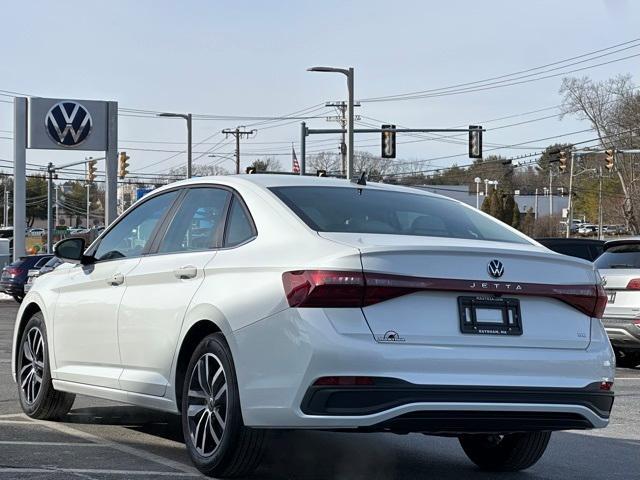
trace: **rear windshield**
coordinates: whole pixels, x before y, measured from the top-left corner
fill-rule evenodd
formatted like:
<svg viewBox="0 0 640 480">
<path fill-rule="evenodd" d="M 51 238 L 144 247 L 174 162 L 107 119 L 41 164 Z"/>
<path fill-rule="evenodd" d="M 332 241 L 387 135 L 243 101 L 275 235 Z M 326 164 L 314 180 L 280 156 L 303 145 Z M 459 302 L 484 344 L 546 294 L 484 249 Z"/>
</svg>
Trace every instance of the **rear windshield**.
<svg viewBox="0 0 640 480">
<path fill-rule="evenodd" d="M 640 268 L 640 243 L 636 244 L 629 244 L 609 247 L 595 262 L 595 266 L 599 269 L 613 269 L 617 268 L 621 269 L 630 268 Z"/>
<path fill-rule="evenodd" d="M 339 232 L 408 235 L 497 241 L 527 244 L 526 240 L 504 227 L 498 222 L 487 218 L 472 209 L 451 200 L 426 195 L 375 189 L 348 187 L 273 187 L 269 189 L 275 194 L 311 228 L 320 232 Z"/>
</svg>

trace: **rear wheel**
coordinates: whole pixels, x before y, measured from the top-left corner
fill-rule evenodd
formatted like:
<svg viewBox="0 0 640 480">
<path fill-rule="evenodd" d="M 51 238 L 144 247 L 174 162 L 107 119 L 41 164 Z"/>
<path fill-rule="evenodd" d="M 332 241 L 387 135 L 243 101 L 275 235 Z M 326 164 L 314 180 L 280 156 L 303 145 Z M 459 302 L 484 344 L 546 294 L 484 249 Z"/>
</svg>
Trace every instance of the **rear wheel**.
<svg viewBox="0 0 640 480">
<path fill-rule="evenodd" d="M 187 369 L 182 397 L 182 425 L 186 446 L 193 462 L 200 471 L 207 475 L 219 477 L 230 477 L 243 476 L 252 472 L 261 460 L 264 444 L 265 431 L 246 427 L 243 423 L 240 406 L 238 388 L 232 357 L 224 337 L 220 334 L 213 334 L 206 337 L 198 346 L 194 352 Z"/>
<path fill-rule="evenodd" d="M 492 471 L 519 471 L 533 466 L 543 455 L 547 447 L 552 432 L 530 432 L 528 433 L 517 433 L 501 435 L 464 435 L 459 437 L 460 443 L 467 457 L 483 470 Z"/>
<path fill-rule="evenodd" d="M 68 413 L 72 406 L 76 395 L 54 390 L 51 378 L 48 354 L 46 330 L 44 320 L 41 313 L 36 313 L 29 320 L 23 331 L 19 346 L 17 369 L 17 378 L 19 390 L 19 397 L 22 409 L 29 417 L 46 420 L 52 420 L 59 419 Z"/>
</svg>

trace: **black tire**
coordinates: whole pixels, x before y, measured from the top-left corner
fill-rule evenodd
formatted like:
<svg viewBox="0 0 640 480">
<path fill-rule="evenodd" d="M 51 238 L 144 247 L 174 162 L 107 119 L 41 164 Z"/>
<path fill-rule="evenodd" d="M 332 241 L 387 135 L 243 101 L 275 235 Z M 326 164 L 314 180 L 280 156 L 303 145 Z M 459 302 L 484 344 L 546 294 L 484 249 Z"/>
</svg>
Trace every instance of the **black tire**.
<svg viewBox="0 0 640 480">
<path fill-rule="evenodd" d="M 14 300 L 18 303 L 21 304 L 23 300 L 24 297 L 19 295 L 13 295 Z"/>
<path fill-rule="evenodd" d="M 551 436 L 551 432 L 529 432 L 527 433 L 515 433 L 503 435 L 464 435 L 459 437 L 460 443 L 467 457 L 483 470 L 488 471 L 518 471 L 526 469 L 534 465 L 544 454 Z"/>
<path fill-rule="evenodd" d="M 222 334 L 213 334 L 204 338 L 195 350 L 188 365 L 184 381 L 181 406 L 183 434 L 188 452 L 195 466 L 205 475 L 226 478 L 249 475 L 258 465 L 263 455 L 265 443 L 265 430 L 247 428 L 243 422 L 240 405 L 237 381 L 233 360 L 228 346 Z M 204 369 L 204 376 L 199 376 Z M 225 382 L 224 388 L 220 382 Z M 197 447 L 196 442 L 202 446 Z"/>
<path fill-rule="evenodd" d="M 640 352 L 631 351 L 633 352 L 626 351 L 616 356 L 616 366 L 624 368 L 633 368 L 640 364 Z"/>
<path fill-rule="evenodd" d="M 26 324 L 20 339 L 17 366 L 17 379 L 20 403 L 23 410 L 29 417 L 44 420 L 58 420 L 65 416 L 71 408 L 75 399 L 75 394 L 57 391 L 53 387 L 49 364 L 47 334 L 44 319 L 40 312 L 34 314 Z M 27 343 L 39 335 L 42 340 L 38 342 L 35 357 L 32 350 L 26 351 Z M 40 386 L 36 385 L 38 376 L 40 377 Z M 28 356 L 36 359 L 31 361 Z M 31 378 L 27 378 L 32 371 Z"/>
</svg>

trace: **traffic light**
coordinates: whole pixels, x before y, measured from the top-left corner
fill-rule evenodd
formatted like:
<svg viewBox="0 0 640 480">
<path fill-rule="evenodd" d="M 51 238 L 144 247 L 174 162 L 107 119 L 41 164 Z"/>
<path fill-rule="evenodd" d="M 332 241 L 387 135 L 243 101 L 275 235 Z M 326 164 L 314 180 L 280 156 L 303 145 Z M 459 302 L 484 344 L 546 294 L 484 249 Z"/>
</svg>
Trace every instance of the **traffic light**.
<svg viewBox="0 0 640 480">
<path fill-rule="evenodd" d="M 390 129 L 395 130 L 396 126 L 394 125 L 382 125 L 382 149 L 381 158 L 396 158 L 396 135 L 395 131 L 385 131 L 383 130 Z"/>
<path fill-rule="evenodd" d="M 468 154 L 469 158 L 482 158 L 482 126 L 470 125 L 469 128 L 469 139 Z"/>
<path fill-rule="evenodd" d="M 605 163 L 606 161 L 605 168 L 609 171 L 613 170 L 615 159 L 615 149 L 608 149 L 604 151 L 606 156 L 605 159 Z"/>
<path fill-rule="evenodd" d="M 97 165 L 97 160 L 96 160 L 91 159 L 88 163 L 87 161 L 87 173 L 86 182 L 89 183 L 93 183 L 95 180 L 97 168 L 96 163 Z"/>
<path fill-rule="evenodd" d="M 124 151 L 119 153 L 119 171 L 118 175 L 120 179 L 124 179 L 127 174 L 129 173 L 127 169 L 129 165 L 128 161 L 130 158 Z"/>
<path fill-rule="evenodd" d="M 559 154 L 559 169 L 560 173 L 565 173 L 566 171 L 567 165 L 567 161 L 566 152 L 564 151 L 560 151 Z"/>
<path fill-rule="evenodd" d="M 247 168 L 246 166 L 246 174 L 255 174 L 256 172 L 256 168 L 252 166 L 248 166 Z"/>
<path fill-rule="evenodd" d="M 316 176 L 321 177 L 326 177 L 327 175 L 327 171 L 323 169 L 318 169 L 316 172 Z"/>
</svg>

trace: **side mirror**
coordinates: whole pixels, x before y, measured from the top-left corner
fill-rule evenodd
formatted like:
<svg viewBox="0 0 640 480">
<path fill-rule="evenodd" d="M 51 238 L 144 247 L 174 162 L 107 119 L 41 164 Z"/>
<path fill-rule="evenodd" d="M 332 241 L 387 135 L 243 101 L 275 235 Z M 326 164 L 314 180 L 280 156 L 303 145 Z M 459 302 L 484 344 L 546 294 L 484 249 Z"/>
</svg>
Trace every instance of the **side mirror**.
<svg viewBox="0 0 640 480">
<path fill-rule="evenodd" d="M 86 264 L 91 263 L 91 257 L 84 256 L 85 245 L 85 241 L 83 238 L 75 237 L 73 238 L 68 238 L 60 241 L 53 246 L 53 252 L 55 256 L 67 262 L 79 264 Z"/>
</svg>

